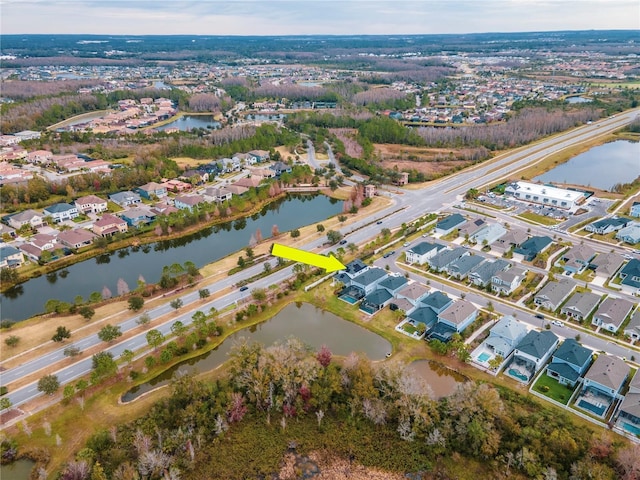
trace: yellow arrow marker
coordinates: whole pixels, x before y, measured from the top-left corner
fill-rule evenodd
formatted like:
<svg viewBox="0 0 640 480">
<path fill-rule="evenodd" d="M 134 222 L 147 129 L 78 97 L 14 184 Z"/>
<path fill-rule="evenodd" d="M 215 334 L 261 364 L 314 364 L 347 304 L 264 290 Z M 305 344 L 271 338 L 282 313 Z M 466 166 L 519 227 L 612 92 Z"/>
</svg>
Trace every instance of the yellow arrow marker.
<svg viewBox="0 0 640 480">
<path fill-rule="evenodd" d="M 347 268 L 337 259 L 332 254 L 328 257 L 323 255 L 313 253 L 275 243 L 272 245 L 271 254 L 275 256 L 303 263 L 325 269 L 327 273 L 345 269 Z"/>
</svg>

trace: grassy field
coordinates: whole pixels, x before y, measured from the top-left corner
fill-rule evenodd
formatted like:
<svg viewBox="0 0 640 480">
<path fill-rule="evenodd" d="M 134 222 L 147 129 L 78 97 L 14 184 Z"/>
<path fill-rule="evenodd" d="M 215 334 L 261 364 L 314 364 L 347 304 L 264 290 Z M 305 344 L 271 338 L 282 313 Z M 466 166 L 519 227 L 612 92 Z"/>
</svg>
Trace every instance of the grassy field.
<svg viewBox="0 0 640 480">
<path fill-rule="evenodd" d="M 565 405 L 567 404 L 572 393 L 572 389 L 560 384 L 557 380 L 545 374 L 542 374 L 534 385 L 534 390 L 560 403 Z M 545 392 L 543 387 L 548 387 L 549 390 Z"/>
<path fill-rule="evenodd" d="M 523 220 L 535 223 L 549 226 L 556 225 L 560 223 L 558 220 L 531 212 L 528 211 L 516 216 L 519 218 L 522 218 Z"/>
</svg>

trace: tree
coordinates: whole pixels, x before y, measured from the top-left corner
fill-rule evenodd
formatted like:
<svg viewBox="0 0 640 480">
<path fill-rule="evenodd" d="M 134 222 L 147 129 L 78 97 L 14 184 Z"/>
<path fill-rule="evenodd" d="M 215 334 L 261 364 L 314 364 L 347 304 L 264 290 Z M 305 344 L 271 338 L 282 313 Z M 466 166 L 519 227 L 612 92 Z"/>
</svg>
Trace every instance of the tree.
<svg viewBox="0 0 640 480">
<path fill-rule="evenodd" d="M 9 398 L 3 397 L 1 398 L 0 399 L 0 411 L 11 408 L 12 404 L 11 400 Z"/>
<path fill-rule="evenodd" d="M 332 244 L 338 243 L 343 237 L 341 233 L 337 231 L 331 230 L 330 229 L 327 233 L 327 237 L 328 241 Z"/>
<path fill-rule="evenodd" d="M 108 324 L 102 328 L 98 333 L 98 337 L 103 341 L 108 343 L 111 342 L 122 335 L 120 326 L 115 326 Z"/>
<path fill-rule="evenodd" d="M 322 367 L 327 368 L 329 365 L 331 361 L 332 354 L 328 347 L 326 345 L 322 345 L 319 351 L 317 352 L 316 357 L 318 361 L 321 365 Z"/>
<path fill-rule="evenodd" d="M 78 356 L 81 352 L 80 348 L 76 346 L 71 345 L 71 346 L 66 347 L 63 352 L 63 354 L 67 357 L 73 357 Z"/>
<path fill-rule="evenodd" d="M 187 328 L 181 321 L 177 321 L 172 324 L 171 328 L 171 332 L 177 337 L 181 337 L 186 332 Z"/>
<path fill-rule="evenodd" d="M 52 336 L 52 340 L 55 342 L 61 342 L 66 339 L 70 338 L 71 334 L 70 330 L 63 326 L 58 326 L 56 330 L 56 333 Z"/>
<path fill-rule="evenodd" d="M 120 359 L 130 365 L 133 360 L 134 356 L 134 352 L 128 349 L 126 349 L 120 354 Z"/>
<path fill-rule="evenodd" d="M 113 358 L 113 354 L 109 352 L 102 352 L 95 354 L 92 358 L 92 366 L 93 370 L 92 377 L 92 382 L 95 383 L 101 378 L 111 375 L 117 371 L 117 364 Z"/>
<path fill-rule="evenodd" d="M 272 268 L 271 264 L 269 262 L 265 262 L 263 265 L 263 269 L 266 274 L 268 274 L 271 272 Z"/>
<path fill-rule="evenodd" d="M 388 238 L 391 234 L 391 232 L 389 228 L 382 228 L 381 230 L 381 234 L 384 238 Z"/>
<path fill-rule="evenodd" d="M 128 301 L 129 309 L 133 311 L 138 311 L 143 308 L 144 302 L 144 298 L 137 296 L 133 296 L 128 299 Z"/>
<path fill-rule="evenodd" d="M 102 296 L 100 292 L 96 291 L 95 291 L 91 293 L 89 297 L 89 302 L 92 303 L 97 303 L 101 301 L 102 300 Z"/>
<path fill-rule="evenodd" d="M 198 293 L 199 293 L 199 298 L 204 300 L 210 296 L 210 293 L 209 289 L 205 288 L 204 289 L 200 289 Z"/>
<path fill-rule="evenodd" d="M 300 237 L 300 230 L 298 229 L 293 229 L 290 233 L 290 234 L 292 238 L 296 238 Z"/>
<path fill-rule="evenodd" d="M 107 477 L 101 464 L 97 461 L 93 466 L 91 475 L 90 480 L 107 480 Z"/>
<path fill-rule="evenodd" d="M 52 395 L 59 389 L 60 385 L 57 375 L 46 375 L 38 380 L 37 390 L 47 395 Z"/>
<path fill-rule="evenodd" d="M 84 306 L 79 309 L 79 311 L 80 315 L 87 320 L 90 320 L 95 314 L 95 310 L 89 306 Z"/>
<path fill-rule="evenodd" d="M 156 350 L 164 341 L 164 337 L 160 331 L 156 329 L 154 329 L 147 332 L 146 337 L 147 343 Z"/>
<path fill-rule="evenodd" d="M 17 346 L 21 338 L 15 335 L 11 335 L 4 340 L 6 345 L 10 347 L 14 347 Z"/>
<path fill-rule="evenodd" d="M 251 292 L 253 299 L 257 302 L 262 302 L 267 299 L 266 298 L 266 293 L 265 289 L 259 288 L 254 288 Z"/>
<path fill-rule="evenodd" d="M 246 262 L 243 256 L 240 256 L 238 259 L 237 264 L 240 268 L 244 268 L 246 264 Z"/>
<path fill-rule="evenodd" d="M 249 260 L 253 260 L 255 256 L 253 249 L 251 247 L 247 247 L 245 250 L 247 257 Z"/>
<path fill-rule="evenodd" d="M 321 233 L 325 231 L 325 228 L 323 224 L 319 224 L 315 227 L 317 228 L 317 232 Z"/>
<path fill-rule="evenodd" d="M 183 305 L 183 303 L 182 299 L 178 298 L 171 301 L 170 304 L 171 307 L 176 310 L 180 309 Z"/>
<path fill-rule="evenodd" d="M 147 312 L 143 312 L 136 321 L 137 324 L 143 326 L 149 324 L 151 320 L 150 316 Z"/>
</svg>

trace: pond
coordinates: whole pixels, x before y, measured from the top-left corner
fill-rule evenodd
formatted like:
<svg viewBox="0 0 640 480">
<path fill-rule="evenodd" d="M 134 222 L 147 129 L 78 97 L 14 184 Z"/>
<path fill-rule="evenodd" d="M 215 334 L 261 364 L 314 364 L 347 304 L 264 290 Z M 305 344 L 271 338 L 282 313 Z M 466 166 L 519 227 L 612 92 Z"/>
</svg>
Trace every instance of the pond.
<svg viewBox="0 0 640 480">
<path fill-rule="evenodd" d="M 256 114 L 247 114 L 246 117 L 247 120 L 263 121 L 267 121 L 269 120 L 273 121 L 282 120 L 286 118 L 288 114 L 278 114 L 274 113 L 270 114 L 262 114 L 258 113 Z"/>
<path fill-rule="evenodd" d="M 576 96 L 572 96 L 574 97 L 570 97 L 566 98 L 566 102 L 572 104 L 583 103 L 587 103 L 592 102 L 592 99 L 586 97 Z"/>
<path fill-rule="evenodd" d="M 426 360 L 417 360 L 408 365 L 413 370 L 428 383 L 432 390 L 435 398 L 437 400 L 450 395 L 455 391 L 456 386 L 467 380 L 464 376 L 448 368 L 437 363 Z"/>
<path fill-rule="evenodd" d="M 81 262 L 59 271 L 32 279 L 5 292 L 1 297 L 2 319 L 20 321 L 44 311 L 44 305 L 48 299 L 56 299 L 72 303 L 77 294 L 86 298 L 93 292 L 101 292 L 105 286 L 115 295 L 119 279 L 124 280 L 129 287 L 134 288 L 140 275 L 149 283 L 158 282 L 164 266 L 192 260 L 199 268 L 246 247 L 259 228 L 264 239 L 270 238 L 273 226 L 284 232 L 323 220 L 342 211 L 342 202 L 323 195 L 289 195 L 284 199 L 271 203 L 249 218 L 244 218 L 207 228 L 197 233 L 175 240 L 162 241 L 137 248 L 126 248 Z"/>
<path fill-rule="evenodd" d="M 155 127 L 154 128 L 159 131 L 163 131 L 172 128 L 176 128 L 181 131 L 187 131 L 198 128 L 209 129 L 217 129 L 221 126 L 220 122 L 216 121 L 212 115 L 184 115 L 179 118 L 171 122 L 161 126 Z"/>
<path fill-rule="evenodd" d="M 35 462 L 29 459 L 22 458 L 10 464 L 4 465 L 0 465 L 0 479 L 5 480 L 29 480 L 32 470 L 35 465 Z"/>
<path fill-rule="evenodd" d="M 176 372 L 186 373 L 191 371 L 204 372 L 215 369 L 227 360 L 228 352 L 239 339 L 245 338 L 250 342 L 259 342 L 268 346 L 278 341 L 282 341 L 294 336 L 317 351 L 323 344 L 327 346 L 334 355 L 346 356 L 352 352 L 363 353 L 371 360 L 382 360 L 391 350 L 391 344 L 385 339 L 366 329 L 307 303 L 301 304 L 289 304 L 268 321 L 237 332 L 231 335 L 218 347 L 204 354 L 174 366 L 149 382 L 133 388 L 121 397 L 123 402 L 129 402 L 147 392 L 169 383 Z"/>
<path fill-rule="evenodd" d="M 593 187 L 609 191 L 618 183 L 630 183 L 640 175 L 640 143 L 623 140 L 619 140 L 594 147 L 587 151 L 572 158 L 568 161 L 533 179 L 537 181 L 579 185 L 587 187 Z"/>
</svg>

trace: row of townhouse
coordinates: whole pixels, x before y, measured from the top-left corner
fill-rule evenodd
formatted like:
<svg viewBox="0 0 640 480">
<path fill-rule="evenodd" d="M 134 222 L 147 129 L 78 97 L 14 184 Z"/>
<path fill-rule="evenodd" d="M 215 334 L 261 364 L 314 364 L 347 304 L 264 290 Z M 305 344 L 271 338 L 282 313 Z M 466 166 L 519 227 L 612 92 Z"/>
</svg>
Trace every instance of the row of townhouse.
<svg viewBox="0 0 640 480">
<path fill-rule="evenodd" d="M 611 233 L 616 232 L 615 238 L 626 243 L 634 245 L 640 242 L 640 222 L 622 217 L 613 216 L 601 219 L 591 223 L 585 227 L 586 231 L 602 235 L 606 235 Z M 640 203 L 636 202 L 632 206 L 630 214 L 636 217 L 640 216 Z"/>
<path fill-rule="evenodd" d="M 575 397 L 575 406 L 603 418 L 610 414 L 612 418 L 616 418 L 618 427 L 636 434 L 640 433 L 640 374 L 636 374 L 629 383 L 631 368 L 620 358 L 606 354 L 594 355 L 594 351 L 585 347 L 573 339 L 567 339 L 560 343 L 560 339 L 551 331 L 527 330 L 526 326 L 511 316 L 505 316 L 492 327 L 488 336 L 471 354 L 473 363 L 485 368 L 492 368 L 497 372 L 503 369 L 505 374 L 523 383 L 528 383 L 546 366 L 545 374 L 570 388 L 580 388 Z M 628 384 L 628 392 L 623 396 L 624 389 Z"/>
</svg>

